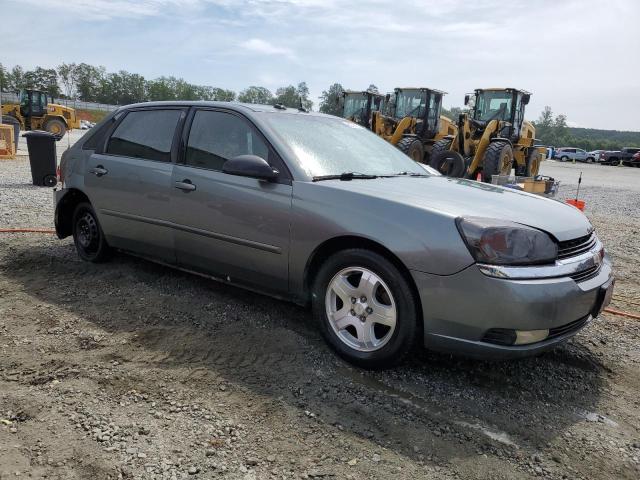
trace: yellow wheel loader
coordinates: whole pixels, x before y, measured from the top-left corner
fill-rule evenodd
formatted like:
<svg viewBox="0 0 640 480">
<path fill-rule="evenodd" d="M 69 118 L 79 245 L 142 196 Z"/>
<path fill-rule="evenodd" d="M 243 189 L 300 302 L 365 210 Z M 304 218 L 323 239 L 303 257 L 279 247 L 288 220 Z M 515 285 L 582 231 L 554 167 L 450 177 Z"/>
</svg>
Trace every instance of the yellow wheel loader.
<svg viewBox="0 0 640 480">
<path fill-rule="evenodd" d="M 20 91 L 20 104 L 2 104 L 2 115 L 8 115 L 15 118 L 19 121 L 21 130 L 45 130 L 51 133 L 62 137 L 68 129 L 80 128 L 80 122 L 74 109 L 61 105 L 49 102 L 50 98 L 46 92 L 28 89 L 24 89 Z"/>
<path fill-rule="evenodd" d="M 465 95 L 465 103 L 469 108 L 469 112 L 460 114 L 458 121 L 458 131 L 453 137 L 440 140 L 433 145 L 430 166 L 448 176 L 476 179 L 480 173 L 484 182 L 490 183 L 493 175 L 509 175 L 514 167 L 518 176 L 534 176 L 538 174 L 543 152 L 535 145 L 535 127 L 524 119 L 525 107 L 529 102 L 531 94 L 523 90 L 511 88 L 490 88 L 488 89 L 476 89 L 474 95 Z"/>
<path fill-rule="evenodd" d="M 372 112 L 379 112 L 383 110 L 385 103 L 385 96 L 381 94 L 370 91 L 350 91 L 348 90 L 343 92 L 342 113 L 342 117 L 352 121 L 366 128 L 371 129 L 372 123 Z"/>
<path fill-rule="evenodd" d="M 420 162 L 427 163 L 434 143 L 445 138 L 451 138 L 458 132 L 455 124 L 445 116 L 441 116 L 442 98 L 446 93 L 438 90 L 427 88 L 395 88 L 394 93 L 394 101 L 388 108 L 389 115 L 384 115 L 381 111 L 372 112 L 372 129 L 375 133 L 396 146 L 414 160 Z"/>
</svg>

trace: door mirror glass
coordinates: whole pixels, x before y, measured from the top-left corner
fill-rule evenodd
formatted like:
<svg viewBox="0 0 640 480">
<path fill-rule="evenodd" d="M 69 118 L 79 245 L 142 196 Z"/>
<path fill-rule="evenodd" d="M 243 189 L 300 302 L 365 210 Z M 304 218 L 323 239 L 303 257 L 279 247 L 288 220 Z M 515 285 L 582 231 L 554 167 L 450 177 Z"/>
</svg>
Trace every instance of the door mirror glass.
<svg viewBox="0 0 640 480">
<path fill-rule="evenodd" d="M 248 177 L 266 180 L 275 180 L 279 173 L 276 169 L 269 165 L 267 161 L 260 157 L 255 155 L 241 155 L 230 159 L 224 163 L 222 170 L 223 172 L 228 174 Z"/>
<path fill-rule="evenodd" d="M 524 94 L 522 98 L 522 103 L 526 105 L 529 103 L 530 99 L 530 94 Z"/>
<path fill-rule="evenodd" d="M 465 106 L 469 104 L 470 97 L 469 95 L 465 95 L 464 100 L 464 104 Z"/>
</svg>

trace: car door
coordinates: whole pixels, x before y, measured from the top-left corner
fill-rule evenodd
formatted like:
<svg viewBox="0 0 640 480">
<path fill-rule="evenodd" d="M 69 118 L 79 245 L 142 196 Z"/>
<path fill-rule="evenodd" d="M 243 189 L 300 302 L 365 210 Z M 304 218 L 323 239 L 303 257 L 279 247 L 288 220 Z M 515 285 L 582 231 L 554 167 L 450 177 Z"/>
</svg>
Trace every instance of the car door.
<svg viewBox="0 0 640 480">
<path fill-rule="evenodd" d="M 108 242 L 111 246 L 128 250 L 174 263 L 173 232 L 169 225 L 170 215 L 170 195 L 172 191 L 173 161 L 177 153 L 178 127 L 186 116 L 186 109 L 165 107 L 130 110 L 117 121 L 107 141 L 90 156 L 87 162 L 85 176 L 86 192 L 96 212 Z"/>
<path fill-rule="evenodd" d="M 176 226 L 175 245 L 178 263 L 182 266 L 263 290 L 282 292 L 287 291 L 288 273 L 289 235 L 292 194 L 291 179 L 282 161 L 261 133 L 244 117 L 237 113 L 218 109 L 196 109 L 191 114 L 183 141 L 185 146 L 181 162 L 175 166 L 173 174 L 172 205 L 173 222 Z M 277 181 L 266 181 L 223 173 L 221 168 L 228 159 L 245 154 L 259 155 L 280 171 Z"/>
</svg>

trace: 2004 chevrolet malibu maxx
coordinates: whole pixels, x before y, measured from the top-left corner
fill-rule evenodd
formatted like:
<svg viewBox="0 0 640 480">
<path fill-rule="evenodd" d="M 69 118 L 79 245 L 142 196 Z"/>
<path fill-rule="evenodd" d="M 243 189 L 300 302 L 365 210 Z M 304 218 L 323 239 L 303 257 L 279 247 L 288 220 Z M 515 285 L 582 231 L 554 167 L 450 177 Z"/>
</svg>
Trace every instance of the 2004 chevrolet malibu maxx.
<svg viewBox="0 0 640 480">
<path fill-rule="evenodd" d="M 488 358 L 519 357 L 538 353 L 567 340 L 601 312 L 610 299 L 613 288 L 612 265 L 586 216 L 572 206 L 520 192 L 461 179 L 447 178 L 417 163 L 363 127 L 339 118 L 276 106 L 196 102 L 164 102 L 133 105 L 119 109 L 64 153 L 61 165 L 62 186 L 55 191 L 55 227 L 60 238 L 72 235 L 80 258 L 96 263 L 106 259 L 110 250 L 116 249 L 310 306 L 327 342 L 344 358 L 363 367 L 384 368 L 402 360 L 419 341 L 429 348 Z"/>
</svg>

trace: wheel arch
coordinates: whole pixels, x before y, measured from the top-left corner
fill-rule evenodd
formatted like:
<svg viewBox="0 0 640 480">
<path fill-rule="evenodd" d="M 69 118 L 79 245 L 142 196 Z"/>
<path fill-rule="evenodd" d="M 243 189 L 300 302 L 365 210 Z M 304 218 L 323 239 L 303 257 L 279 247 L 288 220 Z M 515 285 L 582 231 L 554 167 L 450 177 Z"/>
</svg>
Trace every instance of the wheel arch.
<svg viewBox="0 0 640 480">
<path fill-rule="evenodd" d="M 391 262 L 401 273 L 410 286 L 414 297 L 419 318 L 422 319 L 422 307 L 418 290 L 414 280 L 407 266 L 403 263 L 401 259 L 385 246 L 373 240 L 355 235 L 345 235 L 336 237 L 326 240 L 315 249 L 310 256 L 305 267 L 304 274 L 304 303 L 309 303 L 311 299 L 311 291 L 313 282 L 323 262 L 327 257 L 340 251 L 354 248 L 365 249 L 372 251 L 381 255 Z M 422 323 L 420 322 L 420 328 L 422 328 Z"/>
<path fill-rule="evenodd" d="M 68 190 L 56 204 L 54 219 L 55 223 L 56 234 L 60 239 L 68 237 L 72 234 L 73 222 L 73 214 L 77 205 L 83 202 L 91 203 L 87 195 L 77 188 L 69 188 Z"/>
</svg>

